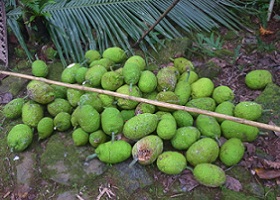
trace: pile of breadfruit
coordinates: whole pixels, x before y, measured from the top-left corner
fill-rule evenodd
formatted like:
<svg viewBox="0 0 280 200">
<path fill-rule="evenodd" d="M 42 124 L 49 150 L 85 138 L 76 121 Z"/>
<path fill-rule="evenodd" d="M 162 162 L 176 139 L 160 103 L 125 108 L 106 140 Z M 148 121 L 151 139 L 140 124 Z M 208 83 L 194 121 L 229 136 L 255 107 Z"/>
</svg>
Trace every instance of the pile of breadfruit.
<svg viewBox="0 0 280 200">
<path fill-rule="evenodd" d="M 130 167 L 136 162 L 142 165 L 147 165 L 155 163 L 159 170 L 167 174 L 178 174 L 187 168 L 192 169 L 194 176 L 198 182 L 206 186 L 215 187 L 223 185 L 226 180 L 224 168 L 238 164 L 242 159 L 246 149 L 243 142 L 252 142 L 259 136 L 259 128 L 215 117 L 182 110 L 178 110 L 94 92 L 90 92 L 47 83 L 32 79 L 27 86 L 27 98 L 15 98 L 3 107 L 3 115 L 10 120 L 21 117 L 23 123 L 13 126 L 7 136 L 7 143 L 11 150 L 17 152 L 24 151 L 36 137 L 39 141 L 46 139 L 56 132 L 71 132 L 73 141 L 76 146 L 90 145 L 94 148 L 95 154 L 87 156 L 88 161 L 96 157 L 103 162 L 110 164 L 119 163 L 133 157 Z M 126 53 L 120 47 L 109 47 L 102 54 L 96 50 L 90 50 L 85 53 L 86 64 L 74 63 L 65 68 L 61 75 L 61 82 L 106 90 L 137 97 L 211 111 L 254 121 L 259 119 L 264 111 L 261 105 L 252 101 L 234 102 L 234 92 L 230 87 L 222 85 L 215 86 L 211 79 L 198 76 L 192 62 L 183 57 L 174 58 L 171 65 L 160 68 L 155 71 L 148 70 L 145 59 L 138 55 L 127 57 Z M 262 89 L 273 80 L 269 71 L 263 70 L 254 70 L 247 74 L 245 80 L 247 86 L 252 89 Z M 37 60 L 32 63 L 32 74 L 37 77 L 47 77 L 49 70 L 47 64 L 41 60 Z M 226 138 L 226 142 L 221 142 L 220 137 Z"/>
</svg>

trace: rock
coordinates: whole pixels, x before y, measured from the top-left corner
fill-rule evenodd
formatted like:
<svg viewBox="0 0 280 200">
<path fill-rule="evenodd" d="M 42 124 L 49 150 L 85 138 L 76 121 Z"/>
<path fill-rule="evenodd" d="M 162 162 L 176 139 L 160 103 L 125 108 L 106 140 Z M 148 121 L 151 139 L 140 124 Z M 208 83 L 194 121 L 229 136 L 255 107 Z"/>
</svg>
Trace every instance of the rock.
<svg viewBox="0 0 280 200">
<path fill-rule="evenodd" d="M 35 173 L 36 163 L 35 158 L 36 160 L 36 155 L 33 153 L 27 151 L 22 153 L 21 153 L 20 157 L 22 157 L 23 158 L 21 162 L 21 163 L 16 166 L 17 182 L 19 184 L 23 184 L 29 187 L 31 183 L 34 173 Z"/>
</svg>

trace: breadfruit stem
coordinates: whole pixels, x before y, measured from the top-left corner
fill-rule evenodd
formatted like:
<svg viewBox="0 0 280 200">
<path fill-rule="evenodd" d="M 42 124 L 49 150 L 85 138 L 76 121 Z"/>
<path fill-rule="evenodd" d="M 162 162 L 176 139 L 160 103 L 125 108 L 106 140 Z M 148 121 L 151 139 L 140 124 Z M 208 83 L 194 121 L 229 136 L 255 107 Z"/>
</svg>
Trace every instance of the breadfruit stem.
<svg viewBox="0 0 280 200">
<path fill-rule="evenodd" d="M 193 168 L 189 166 L 186 166 L 185 170 L 186 169 L 187 169 L 191 171 L 192 172 L 193 172 Z"/>
<path fill-rule="evenodd" d="M 115 140 L 115 133 L 113 131 L 111 134 L 111 142 L 114 142 Z"/>
<path fill-rule="evenodd" d="M 131 168 L 138 162 L 138 158 L 134 158 L 129 165 L 129 168 Z"/>
<path fill-rule="evenodd" d="M 85 161 L 87 162 L 97 157 L 97 154 L 95 153 L 93 154 L 92 154 L 88 156 L 87 156 Z"/>
</svg>

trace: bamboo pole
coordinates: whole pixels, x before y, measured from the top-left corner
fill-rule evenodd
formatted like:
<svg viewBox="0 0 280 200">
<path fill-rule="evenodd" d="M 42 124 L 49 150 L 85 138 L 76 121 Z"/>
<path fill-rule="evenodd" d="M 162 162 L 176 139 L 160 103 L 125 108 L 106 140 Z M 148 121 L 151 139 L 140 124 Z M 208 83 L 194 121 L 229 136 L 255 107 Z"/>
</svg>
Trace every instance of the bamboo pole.
<svg viewBox="0 0 280 200">
<path fill-rule="evenodd" d="M 189 107 L 173 104 L 151 100 L 143 98 L 137 97 L 110 91 L 101 89 L 88 87 L 80 85 L 74 84 L 65 83 L 44 78 L 18 73 L 13 72 L 3 71 L 0 70 L 0 74 L 9 75 L 22 78 L 31 80 L 35 80 L 47 83 L 66 87 L 80 90 L 94 92 L 107 95 L 116 97 L 130 100 L 139 102 L 151 104 L 157 106 L 168 108 L 176 110 L 180 110 L 197 113 L 220 118 L 244 124 L 277 132 L 280 132 L 280 127 L 263 123 L 253 121 L 235 117 L 222 114 L 210 111 Z"/>
</svg>

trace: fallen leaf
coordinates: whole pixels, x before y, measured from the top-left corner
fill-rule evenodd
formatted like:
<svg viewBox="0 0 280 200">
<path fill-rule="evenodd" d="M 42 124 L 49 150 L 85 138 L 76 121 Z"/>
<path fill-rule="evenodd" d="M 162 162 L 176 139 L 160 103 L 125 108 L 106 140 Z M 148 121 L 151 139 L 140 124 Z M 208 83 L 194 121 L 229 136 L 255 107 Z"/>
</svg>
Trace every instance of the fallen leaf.
<svg viewBox="0 0 280 200">
<path fill-rule="evenodd" d="M 279 171 L 280 167 L 280 162 L 271 161 L 264 159 L 262 162 L 265 167 L 274 169 L 278 169 Z"/>
<path fill-rule="evenodd" d="M 268 170 L 261 168 L 257 168 L 259 169 L 255 169 L 255 171 L 259 178 L 264 179 L 274 179 L 280 177 L 280 170 Z"/>
<path fill-rule="evenodd" d="M 276 136 L 279 137 L 280 137 L 280 132 L 276 131 L 273 131 Z M 270 125 L 277 126 L 274 122 L 270 121 L 269 122 L 268 124 Z"/>
<path fill-rule="evenodd" d="M 6 104 L 10 102 L 13 98 L 13 95 L 11 93 L 7 92 L 8 93 L 4 93 L 0 94 L 0 104 Z"/>
<path fill-rule="evenodd" d="M 225 184 L 226 188 L 231 189 L 229 190 L 237 191 L 237 192 L 241 190 L 242 190 L 243 187 L 242 186 L 240 182 L 238 182 L 240 181 L 228 175 L 226 177 L 226 182 Z"/>
<path fill-rule="evenodd" d="M 200 184 L 195 180 L 195 179 L 192 172 L 189 170 L 184 170 L 182 174 L 179 178 L 180 179 L 178 179 L 181 185 L 182 190 L 187 191 L 188 191 L 188 192 L 192 190 Z"/>
</svg>

